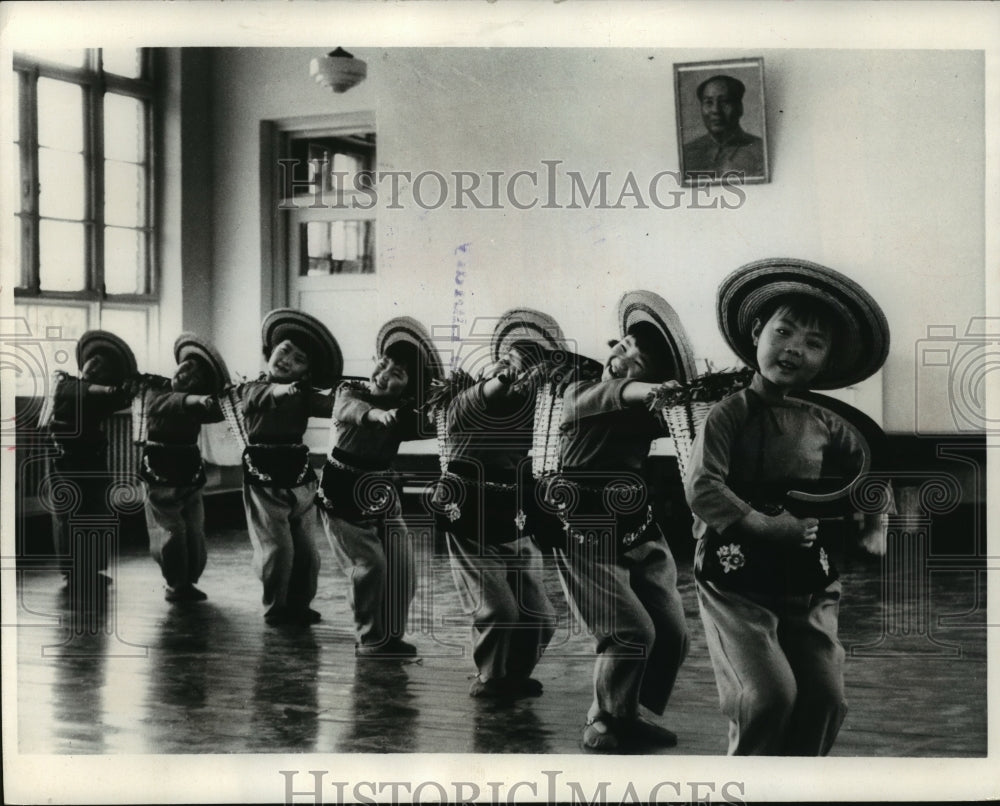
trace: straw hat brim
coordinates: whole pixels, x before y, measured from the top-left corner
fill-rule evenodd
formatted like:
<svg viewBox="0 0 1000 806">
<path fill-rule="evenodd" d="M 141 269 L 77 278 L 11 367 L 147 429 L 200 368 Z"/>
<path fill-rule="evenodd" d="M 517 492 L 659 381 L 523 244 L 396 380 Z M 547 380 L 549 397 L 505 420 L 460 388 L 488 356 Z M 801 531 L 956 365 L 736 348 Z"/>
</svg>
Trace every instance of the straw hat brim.
<svg viewBox="0 0 1000 806">
<path fill-rule="evenodd" d="M 420 385 L 425 388 L 433 381 L 440 380 L 443 376 L 441 361 L 428 331 L 418 320 L 407 316 L 400 316 L 389 320 L 380 329 L 376 339 L 376 352 L 381 357 L 389 347 L 397 343 L 402 342 L 414 345 L 421 357 L 425 374 Z"/>
<path fill-rule="evenodd" d="M 292 341 L 309 355 L 310 365 L 309 377 L 312 385 L 319 388 L 331 388 L 343 374 L 343 359 L 339 345 L 327 327 L 315 317 L 298 310 L 287 308 L 271 310 L 264 318 L 262 324 L 262 343 L 267 354 L 277 345 L 287 339 Z"/>
<path fill-rule="evenodd" d="M 494 328 L 491 340 L 491 351 L 493 362 L 508 353 L 513 345 L 520 341 L 532 342 L 550 351 L 567 351 L 566 341 L 560 326 L 552 316 L 538 310 L 527 308 L 514 308 L 503 313 Z"/>
<path fill-rule="evenodd" d="M 213 375 L 213 390 L 218 393 L 230 383 L 230 375 L 226 363 L 212 345 L 194 333 L 187 332 L 181 334 L 174 343 L 174 353 L 175 361 L 179 364 L 190 358 L 198 359 L 208 366 Z"/>
<path fill-rule="evenodd" d="M 125 366 L 127 377 L 137 374 L 137 363 L 133 352 L 125 341 L 113 333 L 103 330 L 91 330 L 84 333 L 77 342 L 76 353 L 77 365 L 81 368 L 94 355 L 101 352 L 110 352 L 116 354 Z"/>
<path fill-rule="evenodd" d="M 660 295 L 644 290 L 635 290 L 627 293 L 620 299 L 618 309 L 621 337 L 625 337 L 630 327 L 639 322 L 646 322 L 656 327 L 666 342 L 669 352 L 669 359 L 678 374 L 674 379 L 684 383 L 694 378 L 696 374 L 693 351 L 690 342 L 677 314 L 669 304 Z"/>
<path fill-rule="evenodd" d="M 763 309 L 778 298 L 793 294 L 804 295 L 824 303 L 838 319 L 841 337 L 832 349 L 826 367 L 810 382 L 810 389 L 833 389 L 846 387 L 868 378 L 880 369 L 887 358 L 890 339 L 888 323 L 880 306 L 859 284 L 836 271 L 808 261 L 784 258 L 770 258 L 748 264 L 730 274 L 719 287 L 717 298 L 717 313 L 720 330 L 730 347 L 749 366 L 757 367 L 756 350 L 752 333 L 753 323 Z"/>
</svg>

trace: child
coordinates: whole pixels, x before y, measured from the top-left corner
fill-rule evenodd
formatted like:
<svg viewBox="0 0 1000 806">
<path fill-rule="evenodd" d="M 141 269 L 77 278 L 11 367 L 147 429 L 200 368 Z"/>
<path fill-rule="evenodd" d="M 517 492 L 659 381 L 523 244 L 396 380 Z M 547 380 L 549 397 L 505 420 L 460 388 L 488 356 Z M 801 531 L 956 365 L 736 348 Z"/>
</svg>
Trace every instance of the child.
<svg viewBox="0 0 1000 806">
<path fill-rule="evenodd" d="M 478 381 L 456 394 L 447 406 L 448 448 L 450 459 L 435 493 L 435 508 L 445 512 L 439 519 L 445 531 L 453 576 L 466 612 L 473 615 L 473 659 L 478 672 L 470 688 L 471 697 L 512 698 L 541 695 L 543 685 L 530 675 L 555 630 L 555 611 L 543 587 L 541 552 L 532 539 L 537 522 L 533 505 L 535 492 L 527 456 L 532 444 L 535 404 L 534 384 L 514 382 L 545 361 L 553 351 L 565 351 L 562 332 L 555 320 L 543 313 L 528 309 L 506 311 L 495 327 L 491 346 L 493 363 Z"/>
<path fill-rule="evenodd" d="M 683 608 L 677 588 L 677 570 L 672 554 L 646 502 L 648 494 L 641 473 L 653 439 L 663 435 L 663 428 L 644 404 L 659 382 L 690 376 L 693 363 L 684 333 L 671 308 L 661 297 L 641 290 L 624 295 L 619 304 L 622 338 L 612 348 L 600 380 L 570 382 L 565 391 L 560 447 L 562 471 L 548 487 L 547 500 L 559 507 L 566 526 L 566 542 L 555 551 L 561 579 L 573 604 L 595 638 L 597 656 L 594 675 L 594 694 L 581 744 L 586 751 L 615 752 L 629 739 L 667 747 L 676 744 L 676 735 L 640 716 L 639 704 L 662 715 L 689 644 Z M 592 543 L 586 535 L 608 530 L 612 537 Z M 561 494 L 568 491 L 574 502 L 569 505 Z"/>
<path fill-rule="evenodd" d="M 781 507 L 774 491 L 800 489 L 827 475 L 855 476 L 863 463 L 864 444 L 856 433 L 826 408 L 790 399 L 788 393 L 809 388 L 829 389 L 857 383 L 877 371 L 888 353 L 888 323 L 875 301 L 856 283 L 832 270 L 799 260 L 764 260 L 735 271 L 719 286 L 718 309 L 723 335 L 739 356 L 757 370 L 749 388 L 715 404 L 693 446 L 686 495 L 695 519 L 697 593 L 723 712 L 730 718 L 728 754 L 825 755 L 830 751 L 845 714 L 843 674 L 844 651 L 836 635 L 841 584 L 812 512 L 798 517 Z"/>
<path fill-rule="evenodd" d="M 151 553 L 161 569 L 166 585 L 165 599 L 169 602 L 205 601 L 207 595 L 195 586 L 207 561 L 202 494 L 205 476 L 197 440 L 202 423 L 219 422 L 223 417 L 211 395 L 216 395 L 228 384 L 228 371 L 223 360 L 210 345 L 194 334 L 184 333 L 174 343 L 174 355 L 178 365 L 170 382 L 149 385 L 143 392 L 141 420 L 144 431 L 140 473 L 147 485 L 145 510 Z"/>
<path fill-rule="evenodd" d="M 269 607 L 264 617 L 267 625 L 310 625 L 322 619 L 319 613 L 309 607 L 316 593 L 320 561 L 315 539 L 322 534 L 315 505 L 317 481 L 309 462 L 309 451 L 302 441 L 310 416 L 330 417 L 332 396 L 314 391 L 313 386 L 323 389 L 331 388 L 342 373 L 342 358 L 337 342 L 323 324 L 310 315 L 284 307 L 270 312 L 262 322 L 262 343 L 268 371 L 258 380 L 238 387 L 248 440 L 244 455 L 244 502 L 250 538 L 254 549 L 253 565 L 263 584 L 263 604 Z"/>
<path fill-rule="evenodd" d="M 397 317 L 384 324 L 375 342 L 379 360 L 368 382 L 344 382 L 336 391 L 332 417 L 332 446 L 323 471 L 318 499 L 323 526 L 333 552 L 349 579 L 348 598 L 355 621 L 357 658 L 415 656 L 416 647 L 402 639 L 406 631 L 409 606 L 416 590 L 413 555 L 401 516 L 401 504 L 389 470 L 402 440 L 421 438 L 415 411 L 426 386 L 439 372 L 435 351 L 422 324 L 408 317 Z"/>
<path fill-rule="evenodd" d="M 76 515 L 110 515 L 105 499 L 108 482 L 107 441 L 100 424 L 113 413 L 127 407 L 135 390 L 133 384 L 137 369 L 134 354 L 123 340 L 108 331 L 92 330 L 84 333 L 77 344 L 76 355 L 80 379 L 57 371 L 52 392 L 39 424 L 47 429 L 54 443 L 55 453 L 50 462 L 50 477 L 48 483 L 53 489 L 66 484 L 75 491 Z M 53 536 L 56 557 L 65 558 L 72 554 L 72 566 L 78 586 L 111 584 L 105 572 L 109 560 L 103 546 L 85 546 L 82 554 L 71 550 L 70 513 L 59 512 L 53 514 Z"/>
</svg>

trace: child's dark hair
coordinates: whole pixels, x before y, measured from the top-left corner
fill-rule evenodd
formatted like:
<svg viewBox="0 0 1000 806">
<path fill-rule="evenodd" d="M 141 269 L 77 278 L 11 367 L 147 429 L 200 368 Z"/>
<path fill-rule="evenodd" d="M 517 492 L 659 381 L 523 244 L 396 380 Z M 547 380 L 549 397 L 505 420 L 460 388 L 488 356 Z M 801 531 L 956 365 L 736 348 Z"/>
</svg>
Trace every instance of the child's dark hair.
<svg viewBox="0 0 1000 806">
<path fill-rule="evenodd" d="M 262 350 L 265 360 L 269 361 L 274 348 L 285 341 L 291 342 L 294 346 L 305 354 L 307 363 L 307 374 L 313 370 L 313 363 L 316 359 L 316 354 L 315 345 L 307 339 L 298 338 L 294 334 L 290 335 L 284 335 L 279 339 L 273 341 L 270 345 L 266 343 L 262 345 Z"/>
<path fill-rule="evenodd" d="M 195 367 L 198 375 L 198 382 L 188 388 L 189 392 L 195 394 L 211 394 L 216 391 L 213 387 L 213 380 L 215 375 L 215 371 L 212 367 L 205 359 L 198 356 L 189 354 L 178 366 L 178 367 L 185 363 L 189 363 Z"/>
<path fill-rule="evenodd" d="M 422 362 L 420 352 L 416 345 L 406 341 L 397 341 L 386 348 L 383 353 L 384 357 L 389 359 L 403 367 L 407 373 L 408 379 L 405 394 L 411 396 L 415 394 L 422 367 Z"/>
<path fill-rule="evenodd" d="M 313 357 L 313 351 L 312 346 L 306 339 L 298 338 L 294 335 L 282 335 L 282 338 L 273 340 L 272 344 L 262 343 L 262 352 L 265 360 L 269 360 L 274 348 L 285 341 L 289 341 L 298 349 L 306 354 L 307 360 L 311 361 Z"/>
<path fill-rule="evenodd" d="M 523 356 L 526 366 L 530 368 L 537 365 L 550 358 L 551 354 L 549 350 L 537 342 L 529 340 L 519 340 L 510 345 L 510 352 L 516 351 Z"/>
<path fill-rule="evenodd" d="M 834 344 L 839 338 L 839 318 L 830 306 L 821 300 L 807 294 L 788 294 L 773 298 L 762 305 L 755 315 L 763 326 L 779 311 L 787 311 L 788 315 L 805 326 L 826 331 Z"/>
<path fill-rule="evenodd" d="M 97 349 L 92 352 L 87 360 L 97 357 L 100 358 L 105 376 L 119 382 L 125 380 L 128 374 L 128 367 L 127 363 L 120 353 L 112 349 Z M 83 366 L 79 368 L 82 370 Z"/>
</svg>

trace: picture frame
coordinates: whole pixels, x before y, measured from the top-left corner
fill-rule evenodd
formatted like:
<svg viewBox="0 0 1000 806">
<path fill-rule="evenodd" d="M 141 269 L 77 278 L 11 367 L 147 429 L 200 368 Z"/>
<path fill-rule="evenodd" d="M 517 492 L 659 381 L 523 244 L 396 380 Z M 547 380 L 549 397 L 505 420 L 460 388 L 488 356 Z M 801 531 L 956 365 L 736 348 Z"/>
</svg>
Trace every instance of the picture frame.
<svg viewBox="0 0 1000 806">
<path fill-rule="evenodd" d="M 766 128 L 766 106 L 763 57 L 674 64 L 674 78 L 679 166 L 683 186 L 722 184 L 757 184 L 770 182 L 769 147 Z"/>
</svg>

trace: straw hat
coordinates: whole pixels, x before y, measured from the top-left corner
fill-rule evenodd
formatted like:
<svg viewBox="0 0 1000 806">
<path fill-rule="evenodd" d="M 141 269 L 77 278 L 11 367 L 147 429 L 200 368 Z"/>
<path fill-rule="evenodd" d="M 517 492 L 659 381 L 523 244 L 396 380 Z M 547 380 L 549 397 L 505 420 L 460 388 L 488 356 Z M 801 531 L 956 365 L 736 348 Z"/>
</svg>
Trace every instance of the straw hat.
<svg viewBox="0 0 1000 806">
<path fill-rule="evenodd" d="M 82 335 L 77 343 L 76 352 L 77 364 L 81 369 L 91 357 L 101 352 L 110 353 L 120 362 L 125 370 L 125 378 L 137 374 L 137 365 L 135 357 L 131 349 L 124 340 L 109 331 L 101 330 L 89 330 Z"/>
<path fill-rule="evenodd" d="M 324 324 L 309 314 L 290 308 L 281 308 L 270 311 L 264 318 L 262 324 L 262 343 L 265 356 L 269 356 L 274 347 L 286 339 L 291 341 L 308 355 L 310 367 L 309 376 L 314 387 L 321 388 L 331 388 L 341 376 L 343 371 L 343 359 L 338 343 Z"/>
<path fill-rule="evenodd" d="M 676 380 L 683 383 L 692 380 L 696 375 L 693 350 L 678 316 L 669 304 L 660 296 L 650 291 L 636 290 L 624 294 L 618 303 L 618 311 L 621 334 L 624 338 L 631 326 L 641 322 L 652 324 L 660 332 L 670 352 L 669 360 L 677 372 Z"/>
<path fill-rule="evenodd" d="M 420 356 L 423 373 L 420 386 L 425 389 L 433 381 L 442 379 L 443 374 L 440 359 L 427 330 L 418 320 L 407 316 L 400 316 L 389 320 L 381 327 L 376 340 L 376 354 L 381 356 L 393 345 L 401 342 L 414 346 Z"/>
<path fill-rule="evenodd" d="M 527 341 L 532 342 L 550 351 L 566 351 L 567 347 L 562 330 L 554 318 L 547 314 L 530 308 L 515 308 L 507 311 L 500 317 L 494 329 L 491 340 L 491 350 L 493 362 L 499 360 L 500 356 L 509 352 L 513 344 L 519 341 Z"/>
<path fill-rule="evenodd" d="M 890 337 L 888 323 L 879 305 L 860 285 L 836 271 L 808 261 L 784 258 L 770 258 L 750 263 L 731 273 L 720 285 L 717 298 L 717 311 L 719 327 L 728 344 L 747 365 L 756 367 L 756 350 L 752 336 L 753 323 L 763 309 L 778 298 L 792 294 L 803 295 L 824 303 L 839 320 L 841 337 L 832 350 L 827 365 L 809 385 L 815 389 L 835 389 L 855 384 L 873 375 L 884 363 L 888 354 Z"/>
<path fill-rule="evenodd" d="M 179 364 L 190 358 L 198 359 L 207 366 L 212 374 L 212 382 L 213 391 L 219 392 L 230 383 L 230 375 L 224 360 L 211 344 L 194 333 L 185 332 L 178 337 L 174 344 L 174 353 L 175 361 Z"/>
</svg>

